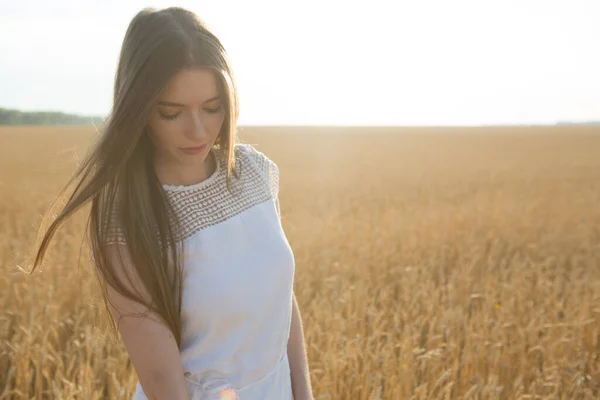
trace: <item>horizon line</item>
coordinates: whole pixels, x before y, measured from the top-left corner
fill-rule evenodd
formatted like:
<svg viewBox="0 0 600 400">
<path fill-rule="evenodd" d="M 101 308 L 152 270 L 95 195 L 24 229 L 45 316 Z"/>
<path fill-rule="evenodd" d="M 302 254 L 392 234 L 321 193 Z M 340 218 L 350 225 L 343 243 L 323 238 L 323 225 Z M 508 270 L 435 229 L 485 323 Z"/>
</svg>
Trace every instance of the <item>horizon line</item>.
<svg viewBox="0 0 600 400">
<path fill-rule="evenodd" d="M 545 126 L 555 126 L 584 125 L 593 126 L 600 125 L 600 119 L 582 120 L 568 120 L 560 120 L 541 122 L 500 122 L 478 123 L 428 123 L 416 124 L 412 123 L 402 124 L 345 124 L 327 123 L 323 124 L 307 123 L 282 124 L 280 123 L 248 123 L 238 124 L 239 128 L 248 127 L 272 127 L 276 128 L 289 127 L 322 128 L 322 127 L 341 128 L 371 128 L 375 127 L 388 128 L 413 128 L 422 127 L 441 128 L 464 127 L 511 127 L 522 126 L 526 127 Z M 2 110 L 18 112 L 23 114 L 32 113 L 56 113 L 79 118 L 102 119 L 106 119 L 108 115 L 104 115 L 81 114 L 49 109 L 43 110 L 25 110 L 13 108 L 7 108 L 0 106 Z M 87 125 L 54 124 L 46 126 L 96 126 L 94 123 Z M 0 124 L 0 126 L 45 126 L 43 125 L 20 125 Z"/>
</svg>

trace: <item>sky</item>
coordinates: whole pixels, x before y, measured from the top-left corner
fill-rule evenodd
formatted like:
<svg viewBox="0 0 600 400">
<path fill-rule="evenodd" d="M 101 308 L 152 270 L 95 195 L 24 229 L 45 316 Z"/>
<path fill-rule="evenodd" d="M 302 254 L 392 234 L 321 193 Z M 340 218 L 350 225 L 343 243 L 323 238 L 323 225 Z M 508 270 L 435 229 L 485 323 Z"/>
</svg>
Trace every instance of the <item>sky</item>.
<svg viewBox="0 0 600 400">
<path fill-rule="evenodd" d="M 438 125 L 541 124 L 568 121 L 600 120 L 600 0 L 341 0 L 197 0 L 193 1 L 83 0 L 0 0 L 0 107 L 27 110 L 48 110 L 89 115 L 106 115 L 111 106 L 113 80 L 123 36 L 132 17 L 144 7 L 185 6 L 198 14 L 222 41 L 231 60 L 240 93 L 240 125 Z"/>
</svg>

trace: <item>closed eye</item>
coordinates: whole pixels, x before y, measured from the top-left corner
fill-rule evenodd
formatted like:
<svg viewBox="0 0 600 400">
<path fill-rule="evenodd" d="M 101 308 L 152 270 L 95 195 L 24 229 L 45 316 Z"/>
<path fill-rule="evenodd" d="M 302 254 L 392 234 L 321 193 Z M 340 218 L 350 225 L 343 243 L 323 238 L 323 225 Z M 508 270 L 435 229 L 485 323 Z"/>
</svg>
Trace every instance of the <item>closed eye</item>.
<svg viewBox="0 0 600 400">
<path fill-rule="evenodd" d="M 159 116 L 160 115 L 162 119 L 168 120 L 172 120 L 176 118 L 181 114 L 180 112 L 173 114 L 165 114 L 161 112 L 159 112 Z"/>
<path fill-rule="evenodd" d="M 216 108 L 205 108 L 206 111 L 210 113 L 217 113 L 221 111 L 222 107 L 220 106 Z"/>
<path fill-rule="evenodd" d="M 160 111 L 159 110 L 159 114 L 162 119 L 167 120 L 173 120 L 177 118 L 181 113 L 181 111 L 173 114 L 167 114 Z M 219 106 L 215 108 L 204 108 L 205 111 L 211 114 L 215 114 L 221 111 L 223 106 Z"/>
</svg>

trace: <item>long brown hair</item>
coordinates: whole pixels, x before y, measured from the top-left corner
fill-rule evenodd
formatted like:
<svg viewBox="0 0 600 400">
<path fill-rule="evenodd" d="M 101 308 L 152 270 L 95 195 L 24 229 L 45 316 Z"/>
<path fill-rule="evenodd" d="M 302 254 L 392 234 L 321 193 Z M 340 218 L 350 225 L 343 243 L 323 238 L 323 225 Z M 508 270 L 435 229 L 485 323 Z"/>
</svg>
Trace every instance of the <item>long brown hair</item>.
<svg viewBox="0 0 600 400">
<path fill-rule="evenodd" d="M 211 69 L 217 78 L 226 113 L 224 121 L 215 143 L 221 155 L 226 156 L 228 189 L 233 174 L 238 177 L 234 155 L 238 109 L 237 91 L 232 72 L 224 47 L 218 39 L 194 13 L 177 6 L 159 10 L 148 8 L 141 10 L 131 21 L 123 41 L 114 83 L 113 108 L 96 140 L 72 177 L 58 195 L 57 199 L 73 188 L 64 207 L 46 228 L 40 231 L 40 238 L 31 273 L 41 264 L 51 240 L 62 223 L 80 208 L 91 201 L 87 230 L 98 280 L 101 285 L 105 307 L 109 308 L 106 284 L 109 284 L 125 297 L 138 302 L 157 314 L 171 330 L 179 347 L 181 339 L 182 266 L 181 261 L 182 243 L 178 243 L 176 233 L 178 221 L 172 218 L 173 210 L 155 173 L 152 160 L 153 150 L 147 125 L 151 110 L 168 81 L 181 69 L 195 67 Z M 119 279 L 108 261 L 107 242 L 114 227 L 108 222 L 115 219 L 124 236 L 134 269 L 151 296 L 150 302 L 127 289 Z M 119 328 L 109 319 L 115 333 Z"/>
</svg>

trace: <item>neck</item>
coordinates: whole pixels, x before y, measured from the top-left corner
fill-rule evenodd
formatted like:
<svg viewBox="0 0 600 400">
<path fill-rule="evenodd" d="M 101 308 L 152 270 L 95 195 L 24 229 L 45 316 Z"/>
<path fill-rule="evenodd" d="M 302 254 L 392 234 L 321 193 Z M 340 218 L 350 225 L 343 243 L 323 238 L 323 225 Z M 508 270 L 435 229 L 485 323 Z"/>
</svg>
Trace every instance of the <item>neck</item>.
<svg viewBox="0 0 600 400">
<path fill-rule="evenodd" d="M 215 156 L 211 150 L 203 161 L 196 163 L 192 163 L 183 165 L 180 163 L 169 162 L 165 160 L 156 159 L 154 163 L 156 173 L 159 180 L 163 185 L 181 185 L 186 186 L 195 184 L 205 180 L 213 174 L 216 168 L 216 163 Z"/>
</svg>

